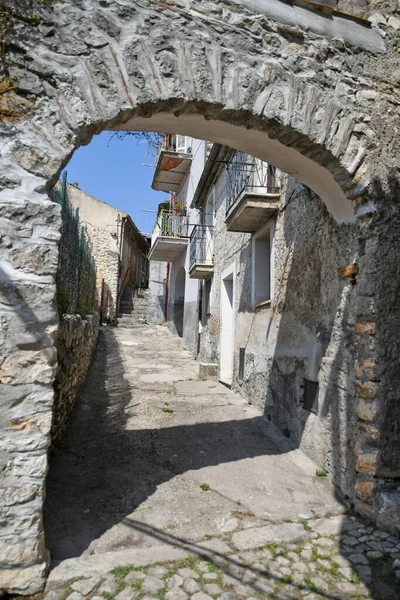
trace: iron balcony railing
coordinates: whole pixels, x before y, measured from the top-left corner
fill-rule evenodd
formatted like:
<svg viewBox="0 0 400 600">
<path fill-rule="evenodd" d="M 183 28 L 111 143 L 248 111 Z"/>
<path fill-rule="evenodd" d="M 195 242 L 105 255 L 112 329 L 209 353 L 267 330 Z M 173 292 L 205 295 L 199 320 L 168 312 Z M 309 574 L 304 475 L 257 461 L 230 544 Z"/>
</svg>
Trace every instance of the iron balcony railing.
<svg viewBox="0 0 400 600">
<path fill-rule="evenodd" d="M 189 227 L 188 218 L 186 211 L 181 212 L 161 210 L 158 216 L 152 235 L 152 246 L 158 237 L 187 238 L 188 236 L 188 231 Z"/>
<path fill-rule="evenodd" d="M 159 151 L 160 152 L 164 151 L 191 154 L 191 143 L 192 139 L 188 137 L 183 135 L 173 134 L 164 134 L 161 143 Z"/>
<path fill-rule="evenodd" d="M 214 227 L 209 225 L 203 225 L 199 224 L 199 225 L 194 226 L 190 238 L 190 268 L 198 264 L 213 266 L 213 247 Z"/>
<path fill-rule="evenodd" d="M 227 166 L 226 213 L 228 214 L 238 201 L 244 192 L 263 195 L 270 193 L 275 193 L 279 191 L 276 181 L 275 167 L 245 153 L 240 152 L 236 152 Z"/>
</svg>

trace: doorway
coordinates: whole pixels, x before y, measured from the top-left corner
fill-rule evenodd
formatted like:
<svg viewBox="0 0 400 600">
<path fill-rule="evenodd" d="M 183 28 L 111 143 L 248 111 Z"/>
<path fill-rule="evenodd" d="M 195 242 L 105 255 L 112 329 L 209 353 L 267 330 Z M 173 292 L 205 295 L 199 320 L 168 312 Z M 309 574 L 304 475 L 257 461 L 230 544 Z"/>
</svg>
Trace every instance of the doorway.
<svg viewBox="0 0 400 600">
<path fill-rule="evenodd" d="M 234 332 L 233 306 L 234 290 L 234 267 L 230 267 L 222 273 L 221 292 L 221 318 L 220 375 L 220 381 L 231 386 L 233 375 L 233 354 Z"/>
</svg>

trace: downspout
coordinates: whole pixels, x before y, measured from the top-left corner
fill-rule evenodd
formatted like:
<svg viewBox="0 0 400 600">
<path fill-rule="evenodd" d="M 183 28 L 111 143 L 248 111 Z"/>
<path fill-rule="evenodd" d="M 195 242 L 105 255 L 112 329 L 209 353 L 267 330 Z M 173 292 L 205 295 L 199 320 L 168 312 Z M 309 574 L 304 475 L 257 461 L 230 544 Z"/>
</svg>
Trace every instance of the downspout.
<svg viewBox="0 0 400 600">
<path fill-rule="evenodd" d="M 164 319 L 166 323 L 167 321 L 168 308 L 169 290 L 169 280 L 170 268 L 170 264 L 168 261 L 167 265 L 166 274 L 166 283 L 165 296 L 164 315 Z M 173 210 L 174 200 L 174 194 L 172 191 L 170 194 L 170 212 L 174 211 Z"/>
<path fill-rule="evenodd" d="M 123 284 L 122 275 L 123 277 L 122 270 L 122 260 L 123 246 L 125 229 L 125 225 L 126 217 L 123 217 L 121 223 L 121 235 L 120 240 L 119 257 L 118 274 L 117 293 L 116 312 L 120 312 L 119 311 L 120 296 Z"/>
<path fill-rule="evenodd" d="M 168 299 L 169 293 L 169 278 L 170 268 L 170 264 L 168 261 L 167 265 L 166 274 L 166 285 L 165 296 L 164 315 L 164 319 L 166 323 L 167 321 Z"/>
</svg>

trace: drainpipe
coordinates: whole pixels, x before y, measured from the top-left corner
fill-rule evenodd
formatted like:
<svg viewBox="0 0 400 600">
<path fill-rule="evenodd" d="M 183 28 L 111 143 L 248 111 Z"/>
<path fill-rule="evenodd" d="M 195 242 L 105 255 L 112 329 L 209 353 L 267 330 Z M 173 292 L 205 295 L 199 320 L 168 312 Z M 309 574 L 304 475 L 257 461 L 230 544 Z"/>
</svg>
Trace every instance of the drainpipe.
<svg viewBox="0 0 400 600">
<path fill-rule="evenodd" d="M 169 296 L 169 280 L 170 268 L 170 264 L 168 261 L 167 265 L 166 274 L 166 285 L 165 296 L 164 315 L 164 319 L 167 323 L 168 302 Z M 170 191 L 170 212 L 174 211 L 173 210 L 174 200 L 174 193 Z"/>
<path fill-rule="evenodd" d="M 121 223 L 121 232 L 119 252 L 118 276 L 117 285 L 116 311 L 119 312 L 120 295 L 123 283 L 122 278 L 123 275 L 122 270 L 122 262 L 123 248 L 125 229 L 125 222 L 127 218 L 123 216 Z"/>
<path fill-rule="evenodd" d="M 165 296 L 164 315 L 164 320 L 167 321 L 168 300 L 169 292 L 169 278 L 170 268 L 170 264 L 168 261 L 167 265 L 166 274 L 166 285 Z"/>
</svg>

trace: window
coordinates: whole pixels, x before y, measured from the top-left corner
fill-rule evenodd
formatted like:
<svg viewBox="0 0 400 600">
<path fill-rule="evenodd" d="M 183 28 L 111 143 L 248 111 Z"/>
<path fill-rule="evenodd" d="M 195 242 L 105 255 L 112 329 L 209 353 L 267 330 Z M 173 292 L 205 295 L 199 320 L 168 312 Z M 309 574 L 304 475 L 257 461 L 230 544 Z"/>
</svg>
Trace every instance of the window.
<svg viewBox="0 0 400 600">
<path fill-rule="evenodd" d="M 207 197 L 206 201 L 203 208 L 202 217 L 204 225 L 212 226 L 214 225 L 215 209 L 215 187 L 213 186 Z"/>
<path fill-rule="evenodd" d="M 273 245 L 274 223 L 270 222 L 253 236 L 252 249 L 252 304 L 256 307 L 271 300 L 273 288 Z"/>
</svg>

